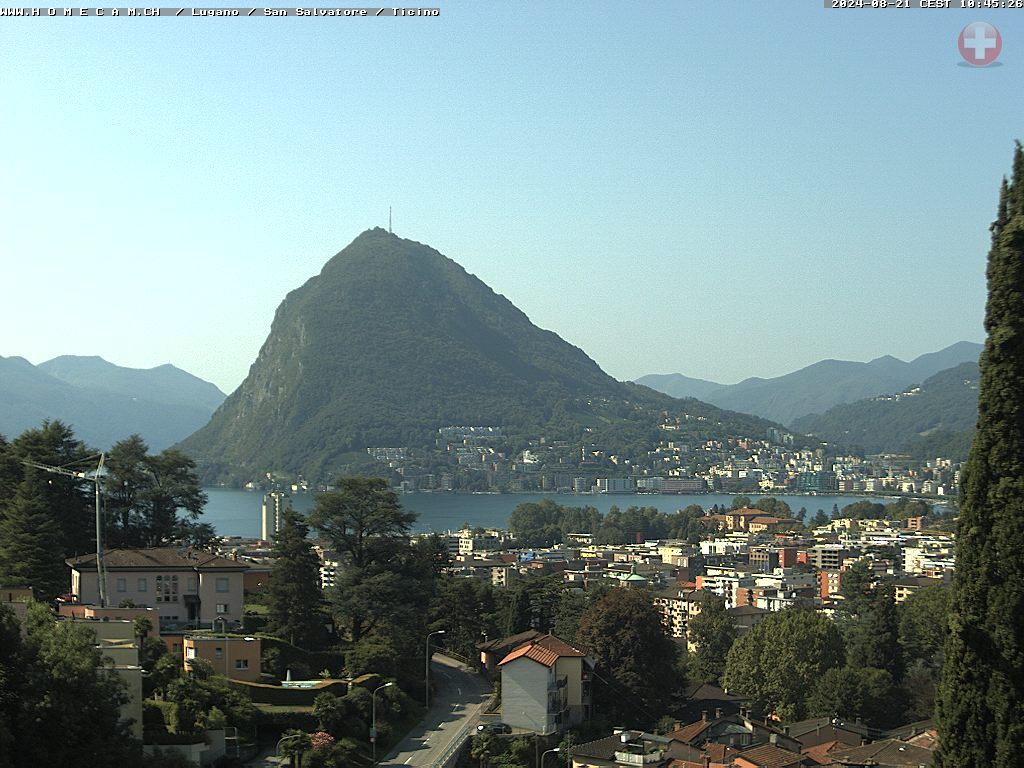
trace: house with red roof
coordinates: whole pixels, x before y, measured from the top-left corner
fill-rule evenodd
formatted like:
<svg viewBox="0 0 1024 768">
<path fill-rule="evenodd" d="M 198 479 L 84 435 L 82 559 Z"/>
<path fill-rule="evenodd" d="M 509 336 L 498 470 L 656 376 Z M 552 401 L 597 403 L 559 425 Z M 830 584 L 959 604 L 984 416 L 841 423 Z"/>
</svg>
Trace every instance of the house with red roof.
<svg viewBox="0 0 1024 768">
<path fill-rule="evenodd" d="M 509 652 L 498 664 L 501 676 L 501 720 L 511 726 L 543 734 L 557 733 L 581 722 L 588 716 L 591 703 L 590 686 L 594 663 L 584 650 L 550 634 L 526 640 Z"/>
</svg>

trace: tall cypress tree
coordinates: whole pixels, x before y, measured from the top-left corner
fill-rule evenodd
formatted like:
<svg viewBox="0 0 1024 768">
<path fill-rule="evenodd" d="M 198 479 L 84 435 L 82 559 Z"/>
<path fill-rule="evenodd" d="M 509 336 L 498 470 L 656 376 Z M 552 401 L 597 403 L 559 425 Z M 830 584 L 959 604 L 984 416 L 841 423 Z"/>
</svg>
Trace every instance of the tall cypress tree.
<svg viewBox="0 0 1024 768">
<path fill-rule="evenodd" d="M 956 549 L 956 568 L 942 682 L 936 706 L 941 739 L 941 764 L 946 768 L 1007 768 L 1020 765 L 1020 750 L 1024 740 L 1024 485 L 1024 155 L 1018 141 L 1014 155 L 1012 180 L 1002 186 L 997 218 L 992 227 L 992 242 L 987 271 L 989 293 L 985 321 L 987 339 L 981 359 L 978 427 L 964 474 Z"/>
<path fill-rule="evenodd" d="M 309 529 L 303 517 L 289 507 L 283 513 L 273 549 L 275 560 L 267 585 L 268 618 L 271 631 L 295 645 L 309 649 L 321 645 L 324 633 L 324 617 L 320 608 L 322 599 L 319 581 L 320 562 L 307 537 Z"/>
</svg>

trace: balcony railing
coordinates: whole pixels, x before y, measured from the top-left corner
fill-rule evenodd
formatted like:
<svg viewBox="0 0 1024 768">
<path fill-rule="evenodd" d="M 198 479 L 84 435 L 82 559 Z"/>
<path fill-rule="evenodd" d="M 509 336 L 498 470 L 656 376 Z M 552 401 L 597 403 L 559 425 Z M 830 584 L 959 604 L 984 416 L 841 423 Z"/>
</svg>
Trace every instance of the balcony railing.
<svg viewBox="0 0 1024 768">
<path fill-rule="evenodd" d="M 615 762 L 631 765 L 643 766 L 657 763 L 662 761 L 665 758 L 662 752 L 658 751 L 653 753 L 639 754 L 624 752 L 615 752 Z"/>
<path fill-rule="evenodd" d="M 548 692 L 552 692 L 557 691 L 567 686 L 567 676 L 561 676 L 553 681 L 549 681 L 547 687 Z"/>
</svg>

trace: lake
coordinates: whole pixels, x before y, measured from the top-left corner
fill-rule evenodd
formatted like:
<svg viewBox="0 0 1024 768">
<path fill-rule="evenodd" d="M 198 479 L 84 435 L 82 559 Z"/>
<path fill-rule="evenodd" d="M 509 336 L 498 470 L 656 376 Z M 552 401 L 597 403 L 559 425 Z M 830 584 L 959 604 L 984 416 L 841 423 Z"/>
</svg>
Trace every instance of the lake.
<svg viewBox="0 0 1024 768">
<path fill-rule="evenodd" d="M 455 530 L 467 522 L 473 526 L 506 528 L 510 514 L 518 504 L 548 499 L 558 504 L 568 506 L 592 506 L 605 513 L 614 505 L 624 509 L 630 506 L 649 506 L 670 513 L 695 503 L 707 509 L 714 505 L 731 507 L 733 496 L 721 494 L 679 495 L 660 494 L 590 495 L 558 494 L 476 494 L 418 493 L 400 495 L 402 507 L 419 515 L 413 528 L 415 532 L 425 532 Z M 260 534 L 260 514 L 263 492 L 216 488 L 205 488 L 209 500 L 201 520 L 214 526 L 218 535 L 257 538 Z M 826 495 L 816 496 L 776 495 L 796 512 L 804 506 L 812 516 L 820 509 L 829 514 L 836 503 L 840 508 L 864 499 L 881 503 L 887 500 L 878 497 Z M 293 507 L 302 513 L 312 509 L 314 494 L 291 494 Z M 760 496 L 750 495 L 755 502 Z"/>
</svg>

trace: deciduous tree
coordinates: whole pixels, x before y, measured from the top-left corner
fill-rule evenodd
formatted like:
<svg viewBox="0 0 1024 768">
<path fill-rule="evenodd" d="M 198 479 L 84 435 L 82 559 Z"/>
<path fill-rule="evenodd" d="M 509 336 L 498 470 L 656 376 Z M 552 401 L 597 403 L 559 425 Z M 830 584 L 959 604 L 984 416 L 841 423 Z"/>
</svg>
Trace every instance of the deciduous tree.
<svg viewBox="0 0 1024 768">
<path fill-rule="evenodd" d="M 678 683 L 675 661 L 677 652 L 675 645 L 665 632 L 660 615 L 647 591 L 617 588 L 609 591 L 583 614 L 579 623 L 579 639 L 597 661 L 607 685 L 601 687 L 603 703 L 607 711 L 629 722 L 655 720 L 664 713 Z"/>
<path fill-rule="evenodd" d="M 724 598 L 709 592 L 701 595 L 701 611 L 687 622 L 687 639 L 697 647 L 691 656 L 688 668 L 691 676 L 704 682 L 718 683 L 724 670 L 726 657 L 737 635 L 737 631 L 734 621 L 726 609 Z"/>
<path fill-rule="evenodd" d="M 810 610 L 788 609 L 771 615 L 735 641 L 727 656 L 722 683 L 727 690 L 748 699 L 757 714 L 773 714 L 784 720 L 800 720 L 807 713 L 806 698 L 818 679 L 829 670 L 843 665 L 844 651 L 841 635 L 831 620 Z"/>
</svg>

